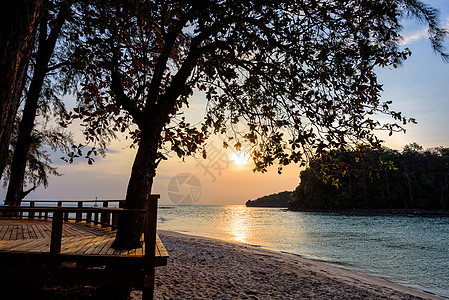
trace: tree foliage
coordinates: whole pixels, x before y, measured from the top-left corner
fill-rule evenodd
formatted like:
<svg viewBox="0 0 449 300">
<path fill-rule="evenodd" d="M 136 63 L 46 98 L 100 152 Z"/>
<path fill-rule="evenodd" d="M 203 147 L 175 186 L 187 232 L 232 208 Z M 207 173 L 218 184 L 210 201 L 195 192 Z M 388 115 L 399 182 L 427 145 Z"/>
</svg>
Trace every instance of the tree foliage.
<svg viewBox="0 0 449 300">
<path fill-rule="evenodd" d="M 414 143 L 406 146 L 402 152 L 387 149 L 377 150 L 365 147 L 361 147 L 354 151 L 333 151 L 328 153 L 328 159 L 334 161 L 334 166 L 338 165 L 331 174 L 328 168 L 323 169 L 322 165 L 328 165 L 323 158 L 314 161 L 309 168 L 301 173 L 301 183 L 295 190 L 293 199 L 289 205 L 291 209 L 419 209 L 449 209 L 449 149 L 441 147 L 424 151 L 421 146 Z M 330 176 L 334 180 L 329 180 Z"/>
<path fill-rule="evenodd" d="M 49 183 L 49 176 L 61 176 L 62 174 L 58 172 L 56 167 L 52 166 L 51 156 L 49 150 L 56 151 L 68 152 L 73 142 L 72 136 L 59 128 L 53 128 L 47 129 L 44 127 L 37 129 L 33 129 L 30 139 L 30 146 L 26 160 L 26 172 L 21 186 L 20 201 L 31 192 L 35 190 L 39 186 L 47 187 Z M 18 126 L 15 126 L 12 134 L 7 166 L 6 166 L 3 179 L 3 185 L 5 188 L 10 180 L 12 159 L 18 136 Z"/>
<path fill-rule="evenodd" d="M 376 80 L 375 67 L 397 66 L 410 55 L 409 49 L 399 49 L 401 22 L 405 17 L 415 17 L 429 25 L 429 36 L 435 51 L 443 51 L 441 42 L 446 32 L 438 26 L 437 11 L 418 1 L 278 1 L 267 3 L 263 1 L 179 2 L 161 2 L 125 1 L 114 3 L 101 1 L 83 8 L 86 24 L 80 46 L 89 49 L 84 66 L 80 106 L 71 117 L 81 118 L 86 126 L 86 134 L 89 140 L 95 139 L 108 130 L 127 131 L 134 142 L 138 143 L 142 129 L 152 114 L 161 116 L 163 124 L 159 148 L 175 152 L 180 157 L 194 154 L 210 132 L 226 132 L 240 121 L 247 124 L 249 131 L 230 136 L 231 145 L 238 147 L 244 142 L 249 142 L 257 170 L 265 171 L 266 167 L 276 162 L 282 166 L 291 162 L 305 162 L 308 154 L 341 147 L 351 142 L 364 141 L 378 145 L 373 129 L 402 130 L 401 125 L 414 120 L 405 118 L 401 113 L 389 110 L 389 102 L 382 103 L 379 96 L 383 86 Z M 188 98 L 195 90 L 204 91 L 208 100 L 208 110 L 203 127 L 195 129 L 181 119 L 176 121 L 177 114 L 183 106 L 188 105 Z M 375 118 L 376 113 L 390 114 L 398 123 L 380 124 Z"/>
<path fill-rule="evenodd" d="M 417 18 L 427 24 L 432 47 L 445 58 L 441 41 L 447 32 L 439 26 L 436 10 L 416 0 L 368 1 L 318 1 L 314 0 L 264 1 L 259 0 L 245 1 L 228 0 L 218 1 L 107 1 L 99 0 L 81 3 L 76 10 L 81 19 L 75 52 L 83 59 L 75 71 L 80 80 L 79 106 L 67 116 L 67 121 L 81 119 L 87 141 L 93 142 L 117 132 L 125 132 L 138 147 L 126 196 L 126 207 L 142 208 L 150 191 L 158 163 L 171 152 L 181 157 L 201 152 L 206 156 L 203 145 L 211 133 L 229 133 L 226 143 L 238 148 L 247 143 L 255 165 L 255 170 L 266 171 L 268 166 L 278 163 L 280 171 L 284 165 L 294 162 L 304 165 L 313 154 L 323 154 L 330 149 L 339 149 L 351 144 L 364 142 L 377 147 L 379 142 L 373 133 L 374 129 L 402 130 L 401 125 L 413 120 L 389 109 L 390 102 L 383 103 L 380 99 L 382 85 L 377 81 L 376 68 L 398 66 L 411 54 L 409 50 L 399 48 L 401 21 L 409 17 Z M 197 91 L 204 93 L 208 102 L 204 123 L 196 126 L 189 123 L 179 115 L 188 106 L 190 96 Z M 124 217 L 120 222 L 116 245 L 137 244 L 140 237 L 138 221 Z M 393 122 L 381 125 L 374 116 L 379 113 L 391 115 Z M 234 129 L 238 123 L 244 123 L 249 130 L 242 132 Z M 127 233 L 134 232 L 127 242 L 122 239 L 122 227 Z"/>
</svg>

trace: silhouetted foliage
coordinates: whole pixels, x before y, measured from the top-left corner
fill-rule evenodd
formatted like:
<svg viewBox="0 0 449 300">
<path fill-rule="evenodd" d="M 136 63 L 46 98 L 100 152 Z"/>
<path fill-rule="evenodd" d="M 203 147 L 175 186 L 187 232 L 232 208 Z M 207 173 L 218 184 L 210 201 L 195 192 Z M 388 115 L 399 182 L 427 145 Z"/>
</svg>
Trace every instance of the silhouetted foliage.
<svg viewBox="0 0 449 300">
<path fill-rule="evenodd" d="M 361 147 L 354 151 L 331 151 L 328 155 L 328 160 L 332 160 L 337 167 L 331 171 L 328 167 L 322 168 L 328 164 L 323 157 L 312 162 L 310 167 L 301 172 L 301 182 L 294 192 L 292 200 L 288 207 L 292 209 L 421 209 L 449 209 L 449 148 L 441 147 L 423 151 L 421 147 L 414 143 L 404 147 L 402 152 L 386 149 L 376 150 L 366 147 Z"/>
<path fill-rule="evenodd" d="M 23 179 L 20 185 L 20 190 L 17 196 L 19 203 L 9 203 L 9 205 L 15 205 L 20 206 L 20 202 L 23 198 L 33 191 L 39 186 L 47 187 L 49 183 L 49 176 L 61 176 L 56 167 L 52 166 L 51 156 L 48 150 L 57 151 L 68 152 L 73 142 L 72 136 L 59 128 L 45 129 L 47 128 L 41 128 L 37 129 L 33 129 L 29 138 L 29 148 L 26 159 L 26 166 Z M 15 126 L 12 134 L 7 165 L 4 172 L 3 185 L 5 188 L 10 182 L 12 161 L 18 135 L 18 126 Z"/>
<path fill-rule="evenodd" d="M 255 170 L 265 172 L 270 165 L 279 164 L 279 169 L 292 162 L 304 165 L 312 153 L 323 154 L 328 149 L 340 148 L 357 141 L 377 146 L 379 142 L 371 130 L 379 128 L 392 132 L 402 129 L 400 124 L 414 121 L 389 109 L 389 102 L 380 102 L 381 85 L 377 80 L 375 68 L 397 66 L 410 55 L 409 49 L 399 49 L 401 22 L 404 18 L 413 17 L 423 21 L 429 28 L 429 35 L 432 47 L 446 59 L 442 51 L 442 40 L 447 32 L 439 26 L 437 11 L 417 0 L 331 1 L 304 0 L 272 1 L 251 0 L 199 1 L 110 1 L 98 0 L 80 3 L 76 11 L 82 18 L 75 51 L 84 59 L 76 71 L 80 78 L 79 105 L 67 118 L 67 122 L 78 118 L 85 128 L 86 141 L 96 141 L 115 132 L 126 132 L 138 149 L 133 166 L 126 197 L 125 208 L 143 208 L 151 190 L 158 163 L 172 153 L 182 157 L 200 152 L 205 156 L 204 143 L 210 134 L 231 132 L 224 146 L 230 145 L 238 149 L 246 142 L 255 164 Z M 139 244 L 142 220 L 127 214 L 120 219 L 115 247 L 132 247 Z M 194 126 L 179 115 L 189 104 L 189 100 L 194 91 L 204 92 L 208 103 L 204 124 Z M 382 112 L 393 117 L 393 124 L 380 124 L 371 116 Z M 242 121 L 248 130 L 244 132 L 232 131 Z"/>
</svg>

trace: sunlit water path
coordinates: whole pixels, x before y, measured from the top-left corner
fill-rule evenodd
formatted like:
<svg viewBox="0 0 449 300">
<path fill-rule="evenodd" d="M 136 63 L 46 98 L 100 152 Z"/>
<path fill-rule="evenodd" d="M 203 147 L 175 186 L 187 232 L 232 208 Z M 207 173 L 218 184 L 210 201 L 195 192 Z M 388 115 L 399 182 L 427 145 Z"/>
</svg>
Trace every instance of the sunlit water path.
<svg viewBox="0 0 449 300">
<path fill-rule="evenodd" d="M 292 212 L 280 209 L 264 208 L 248 208 L 244 206 L 163 206 L 158 213 L 158 228 L 225 240 L 236 241 L 280 251 L 288 252 L 334 264 L 352 270 L 418 289 L 432 292 L 449 298 L 449 218 L 442 217 L 390 216 L 357 216 Z"/>
</svg>

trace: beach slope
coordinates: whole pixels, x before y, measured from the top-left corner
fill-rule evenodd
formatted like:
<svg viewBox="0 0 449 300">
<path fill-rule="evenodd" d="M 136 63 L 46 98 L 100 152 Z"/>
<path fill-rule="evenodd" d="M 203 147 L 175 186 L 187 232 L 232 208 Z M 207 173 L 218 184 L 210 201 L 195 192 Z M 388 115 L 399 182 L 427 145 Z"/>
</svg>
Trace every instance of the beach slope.
<svg viewBox="0 0 449 300">
<path fill-rule="evenodd" d="M 160 236 L 170 255 L 168 266 L 156 268 L 156 284 L 155 299 L 363 299 L 443 299 L 433 295 L 414 290 L 377 279 L 290 254 L 281 253 L 247 245 L 165 231 L 159 231 Z M 140 293 L 136 290 L 133 294 L 133 299 L 139 299 Z"/>
</svg>

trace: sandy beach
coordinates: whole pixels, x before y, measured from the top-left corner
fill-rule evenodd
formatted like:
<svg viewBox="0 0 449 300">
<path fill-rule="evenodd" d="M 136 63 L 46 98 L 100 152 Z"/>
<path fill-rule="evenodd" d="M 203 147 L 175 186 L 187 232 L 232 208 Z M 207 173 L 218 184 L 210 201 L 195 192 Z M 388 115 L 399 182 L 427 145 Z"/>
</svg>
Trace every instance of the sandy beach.
<svg viewBox="0 0 449 300">
<path fill-rule="evenodd" d="M 436 296 L 342 269 L 294 255 L 272 251 L 243 244 L 233 243 L 161 230 L 159 234 L 170 254 L 168 266 L 156 268 L 156 284 L 155 299 L 162 299 L 443 299 Z M 140 299 L 142 294 L 138 291 L 132 291 L 132 299 Z"/>
</svg>

